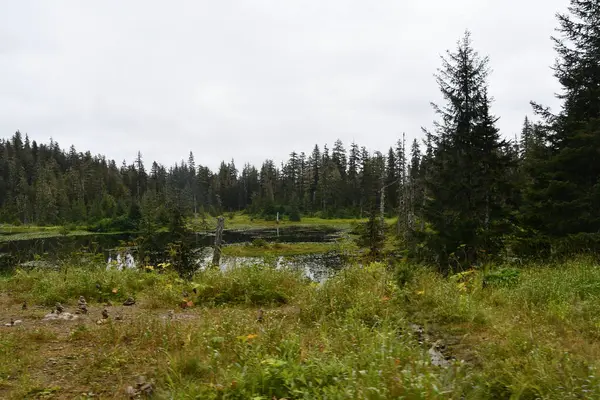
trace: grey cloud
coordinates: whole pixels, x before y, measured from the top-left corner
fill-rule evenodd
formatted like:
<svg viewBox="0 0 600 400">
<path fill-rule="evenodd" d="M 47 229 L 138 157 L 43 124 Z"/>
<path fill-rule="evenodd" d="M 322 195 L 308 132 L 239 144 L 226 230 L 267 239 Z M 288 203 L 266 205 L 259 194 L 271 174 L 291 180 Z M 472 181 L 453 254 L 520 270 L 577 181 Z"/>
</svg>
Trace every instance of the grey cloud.
<svg viewBox="0 0 600 400">
<path fill-rule="evenodd" d="M 191 149 L 199 162 L 215 168 L 222 159 L 258 163 L 269 157 L 280 163 L 292 150 L 310 152 L 315 143 L 322 145 L 340 138 L 348 145 L 354 140 L 371 149 L 385 150 L 406 132 L 408 141 L 421 136 L 420 126 L 431 127 L 434 117 L 429 101 L 440 101 L 433 75 L 440 64 L 439 56 L 454 45 L 466 28 L 472 30 L 474 44 L 482 55 L 490 55 L 493 71 L 490 82 L 500 129 L 509 138 L 519 131 L 524 114 L 531 114 L 530 99 L 557 107 L 553 94 L 559 89 L 550 69 L 555 55 L 549 38 L 556 24 L 554 13 L 566 10 L 568 0 L 545 0 L 486 2 L 473 0 L 404 2 L 392 0 L 372 2 L 354 0 L 304 1 L 118 1 L 89 2 L 32 0 L 9 3 L 0 15 L 0 130 L 6 138 L 18 128 L 40 142 L 52 137 L 62 145 L 104 154 L 111 158 L 132 160 L 139 149 L 149 163 L 153 158 L 168 165 L 186 158 Z"/>
</svg>

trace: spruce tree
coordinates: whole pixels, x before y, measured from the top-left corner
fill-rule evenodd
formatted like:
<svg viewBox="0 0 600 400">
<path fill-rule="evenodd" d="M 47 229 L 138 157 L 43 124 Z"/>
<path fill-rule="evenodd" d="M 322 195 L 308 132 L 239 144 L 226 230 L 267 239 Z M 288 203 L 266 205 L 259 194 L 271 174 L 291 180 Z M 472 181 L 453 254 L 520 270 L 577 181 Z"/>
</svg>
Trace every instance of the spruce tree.
<svg viewBox="0 0 600 400">
<path fill-rule="evenodd" d="M 501 139 L 495 124 L 496 120 L 490 113 L 490 100 L 487 93 L 488 57 L 481 58 L 472 46 L 469 32 L 459 41 L 456 52 L 447 51 L 447 56 L 442 58 L 443 64 L 436 77 L 439 87 L 446 102 L 442 107 L 433 105 L 441 120 L 435 123 L 436 133 L 430 137 L 433 145 L 431 157 L 426 157 L 426 199 L 423 214 L 429 229 L 422 233 L 428 253 L 437 260 L 442 268 L 466 266 L 476 263 L 482 254 L 498 252 L 500 248 L 499 238 L 508 231 L 506 197 L 510 187 L 506 174 L 510 161 L 506 156 L 507 143 Z"/>
<path fill-rule="evenodd" d="M 525 204 L 522 211 L 524 224 L 544 237 L 555 239 L 582 233 L 600 233 L 600 38 L 600 0 L 571 0 L 568 14 L 557 14 L 560 37 L 553 38 L 558 58 L 553 70 L 562 87 L 562 91 L 557 97 L 563 101 L 562 108 L 558 115 L 534 103 L 534 109 L 545 123 L 537 129 L 538 142 L 528 164 L 530 184 L 525 193 Z"/>
</svg>

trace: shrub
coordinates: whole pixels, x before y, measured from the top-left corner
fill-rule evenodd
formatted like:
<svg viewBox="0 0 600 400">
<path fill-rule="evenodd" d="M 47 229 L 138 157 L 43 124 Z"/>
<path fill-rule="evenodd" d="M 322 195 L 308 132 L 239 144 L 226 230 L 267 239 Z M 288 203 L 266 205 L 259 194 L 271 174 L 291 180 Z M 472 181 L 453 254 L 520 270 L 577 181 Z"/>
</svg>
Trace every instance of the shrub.
<svg viewBox="0 0 600 400">
<path fill-rule="evenodd" d="M 98 232 L 102 233 L 111 232 L 128 232 L 137 230 L 138 227 L 136 221 L 131 220 L 128 216 L 124 215 L 115 218 L 106 218 L 102 219 L 96 223 L 88 226 L 88 230 L 92 232 Z"/>
<path fill-rule="evenodd" d="M 404 262 L 401 262 L 396 265 L 394 273 L 395 273 L 395 280 L 399 287 L 403 287 L 408 284 L 413 280 L 415 273 L 415 266 L 412 264 Z"/>
<path fill-rule="evenodd" d="M 300 212 L 297 208 L 292 208 L 292 210 L 290 210 L 289 216 L 289 220 L 295 222 L 299 222 L 301 221 L 301 217 Z"/>
<path fill-rule="evenodd" d="M 268 243 L 265 239 L 259 238 L 257 238 L 252 241 L 252 246 L 262 248 L 264 248 L 268 247 Z"/>
<path fill-rule="evenodd" d="M 483 280 L 483 287 L 493 287 L 506 286 L 508 287 L 516 285 L 518 283 L 520 275 L 520 270 L 513 268 L 505 268 L 485 274 Z"/>
</svg>

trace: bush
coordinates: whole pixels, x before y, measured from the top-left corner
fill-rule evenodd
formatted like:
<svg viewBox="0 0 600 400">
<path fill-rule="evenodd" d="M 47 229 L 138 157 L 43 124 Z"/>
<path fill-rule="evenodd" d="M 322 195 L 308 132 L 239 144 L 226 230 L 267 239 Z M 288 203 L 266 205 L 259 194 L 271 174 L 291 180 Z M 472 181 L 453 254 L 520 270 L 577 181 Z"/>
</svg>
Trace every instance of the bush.
<svg viewBox="0 0 600 400">
<path fill-rule="evenodd" d="M 399 287 L 403 287 L 408 284 L 411 283 L 414 278 L 415 272 L 415 266 L 411 264 L 405 262 L 401 262 L 396 265 L 394 273 L 395 273 L 395 280 Z"/>
<path fill-rule="evenodd" d="M 265 248 L 268 247 L 268 243 L 266 240 L 261 238 L 257 238 L 252 241 L 252 246 L 261 248 Z"/>
<path fill-rule="evenodd" d="M 296 208 L 294 208 L 290 211 L 289 216 L 289 220 L 295 222 L 300 222 L 301 220 L 301 216 L 299 210 Z"/>
<path fill-rule="evenodd" d="M 88 226 L 87 229 L 92 232 L 106 233 L 107 232 L 129 232 L 136 231 L 138 228 L 137 223 L 129 218 L 128 216 L 124 215 L 116 218 L 106 218 L 102 219 L 96 223 Z"/>
<path fill-rule="evenodd" d="M 497 287 L 504 286 L 508 287 L 513 286 L 518 283 L 520 274 L 520 270 L 513 268 L 503 268 L 503 269 L 485 274 L 483 280 L 483 287 Z"/>
</svg>

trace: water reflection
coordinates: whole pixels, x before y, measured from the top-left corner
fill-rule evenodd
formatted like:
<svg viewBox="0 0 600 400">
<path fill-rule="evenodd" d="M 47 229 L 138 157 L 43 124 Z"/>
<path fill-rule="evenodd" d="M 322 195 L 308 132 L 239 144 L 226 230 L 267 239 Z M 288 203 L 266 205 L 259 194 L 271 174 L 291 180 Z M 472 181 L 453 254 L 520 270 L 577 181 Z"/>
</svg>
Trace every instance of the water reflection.
<svg viewBox="0 0 600 400">
<path fill-rule="evenodd" d="M 278 269 L 288 268 L 300 271 L 307 277 L 312 280 L 318 282 L 322 282 L 340 269 L 344 264 L 343 256 L 339 253 L 335 251 L 330 251 L 326 253 L 321 253 L 287 256 L 244 257 L 236 256 L 229 256 L 225 255 L 221 257 L 219 268 L 223 271 L 232 268 L 256 264 L 265 264 L 273 266 Z M 209 267 L 212 262 L 212 248 L 204 248 L 199 263 L 201 269 Z"/>
<path fill-rule="evenodd" d="M 136 263 L 133 255 L 129 252 L 125 253 L 124 261 L 121 256 L 121 253 L 117 253 L 116 257 L 113 261 L 112 256 L 110 251 L 107 262 L 107 268 L 115 268 L 119 270 L 123 270 L 125 268 L 136 268 Z"/>
<path fill-rule="evenodd" d="M 335 251 L 331 251 L 326 253 L 298 255 L 292 256 L 271 256 L 259 257 L 255 256 L 251 257 L 232 256 L 222 255 L 219 266 L 221 271 L 225 271 L 232 268 L 243 267 L 256 264 L 273 266 L 277 269 L 288 268 L 302 272 L 303 275 L 316 282 L 322 282 L 340 269 L 344 263 L 342 255 Z M 131 248 L 123 252 L 110 252 L 107 261 L 107 268 L 114 268 L 121 270 L 128 268 L 136 268 L 135 249 Z M 213 248 L 209 247 L 196 248 L 196 257 L 194 262 L 198 270 L 204 270 L 212 266 L 212 260 Z"/>
<path fill-rule="evenodd" d="M 145 263 L 137 257 L 136 244 L 137 236 L 129 234 L 106 234 L 102 235 L 73 236 L 0 242 L 0 272 L 12 271 L 16 266 L 30 267 L 53 266 L 60 265 L 63 261 L 73 260 L 81 254 L 96 254 L 107 263 L 107 267 L 124 268 L 134 268 Z M 303 271 L 306 276 L 316 281 L 321 281 L 340 268 L 343 263 L 342 256 L 334 252 L 294 256 L 244 257 L 222 256 L 220 266 L 223 269 L 246 264 L 268 263 L 279 268 L 294 268 Z M 280 228 L 243 231 L 225 231 L 223 240 L 226 244 L 247 243 L 259 238 L 269 242 L 328 242 L 338 239 L 340 231 L 329 228 L 318 228 L 310 229 L 299 227 Z M 194 257 L 198 268 L 204 268 L 212 262 L 212 246 L 214 242 L 214 234 L 197 233 L 192 235 L 187 239 L 194 249 Z M 156 250 L 150 257 L 152 263 L 166 262 L 165 250 L 171 239 L 168 233 L 157 235 Z"/>
</svg>

